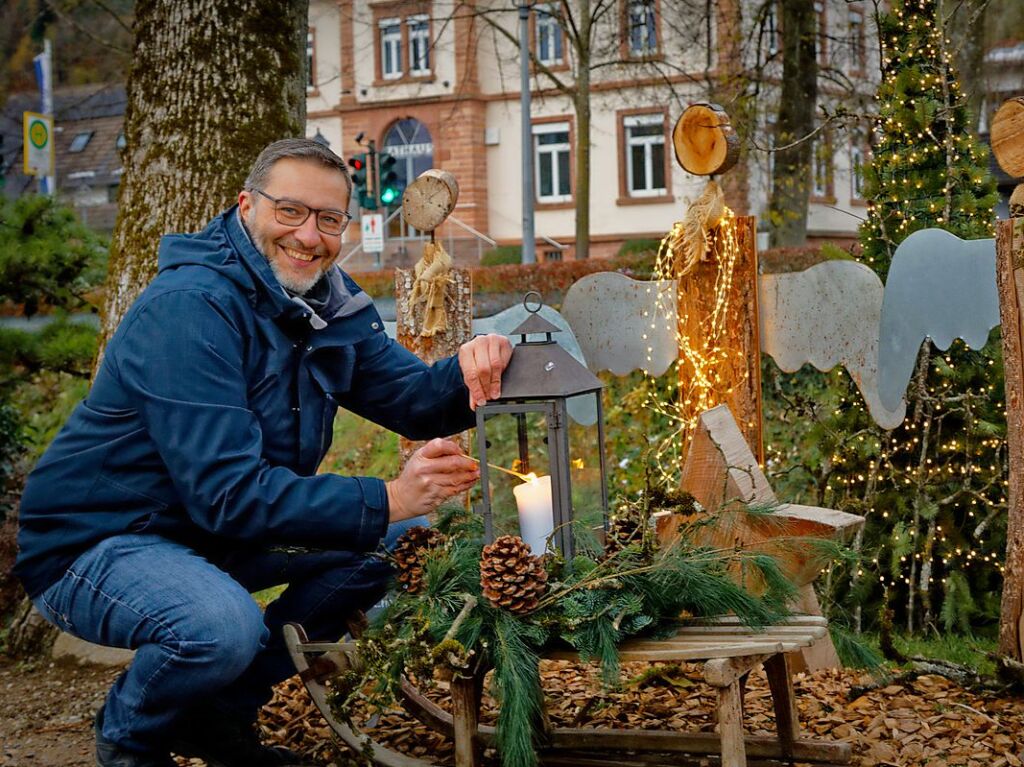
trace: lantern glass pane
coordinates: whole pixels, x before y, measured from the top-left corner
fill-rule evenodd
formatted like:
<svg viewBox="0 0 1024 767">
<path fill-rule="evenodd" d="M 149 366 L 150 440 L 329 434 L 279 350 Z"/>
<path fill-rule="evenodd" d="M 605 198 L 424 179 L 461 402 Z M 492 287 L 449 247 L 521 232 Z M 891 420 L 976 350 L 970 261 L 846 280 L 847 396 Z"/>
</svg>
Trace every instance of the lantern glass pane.
<svg viewBox="0 0 1024 767">
<path fill-rule="evenodd" d="M 531 472 L 542 478 L 550 475 L 550 462 L 547 441 L 547 421 L 545 415 L 539 412 L 529 412 L 520 414 L 495 414 L 487 418 L 485 427 L 488 444 L 486 459 L 491 465 L 525 474 Z M 503 535 L 521 535 L 519 508 L 513 489 L 524 484 L 521 479 L 491 467 L 488 472 L 491 511 L 495 537 Z M 520 455 L 519 422 L 520 417 L 525 424 L 528 466 L 523 465 Z M 482 489 L 478 485 L 473 491 L 471 500 L 474 504 L 479 502 Z"/>
<path fill-rule="evenodd" d="M 570 474 L 572 490 L 574 519 L 578 527 L 582 523 L 587 527 L 595 529 L 603 525 L 603 505 L 600 444 L 596 419 L 596 402 L 594 394 L 590 393 L 568 398 Z"/>
</svg>

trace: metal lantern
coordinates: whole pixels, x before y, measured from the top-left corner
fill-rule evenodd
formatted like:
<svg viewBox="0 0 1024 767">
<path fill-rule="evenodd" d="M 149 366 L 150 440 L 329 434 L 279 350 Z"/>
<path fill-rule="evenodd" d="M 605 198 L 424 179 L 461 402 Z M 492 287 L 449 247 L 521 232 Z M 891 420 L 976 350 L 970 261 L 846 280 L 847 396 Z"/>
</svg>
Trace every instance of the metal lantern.
<svg viewBox="0 0 1024 767">
<path fill-rule="evenodd" d="M 512 416 L 516 424 L 514 439 L 518 447 L 517 472 L 526 475 L 533 469 L 542 471 L 542 454 L 546 451 L 549 474 L 514 488 L 521 534 L 537 555 L 539 543 L 550 535 L 558 551 L 568 560 L 574 553 L 572 524 L 575 518 L 572 473 L 582 467 L 582 460 L 572 456 L 596 450 L 598 455 L 596 479 L 601 489 L 589 502 L 599 507 L 603 526 L 607 527 L 608 513 L 607 469 L 604 451 L 604 430 L 601 394 L 604 384 L 551 337 L 561 329 L 539 315 L 542 300 L 539 293 L 532 291 L 524 299 L 524 306 L 530 314 L 511 334 L 520 336 L 502 378 L 501 397 L 479 407 L 476 412 L 478 450 L 481 472 L 482 501 L 480 510 L 484 518 L 486 540 L 490 543 L 495 537 L 488 451 L 497 452 L 493 425 L 497 416 Z M 570 442 L 570 410 L 578 409 L 574 402 L 581 402 L 587 412 L 596 414 L 596 443 L 589 433 L 575 445 Z M 551 512 L 545 535 L 533 534 L 533 544 L 526 529 L 533 512 L 544 514 L 548 503 Z M 509 430 L 503 435 L 506 443 L 514 440 Z M 577 422 L 574 430 L 586 429 Z M 531 297 L 535 297 L 535 307 L 530 305 Z M 550 502 L 546 496 L 550 484 Z"/>
</svg>

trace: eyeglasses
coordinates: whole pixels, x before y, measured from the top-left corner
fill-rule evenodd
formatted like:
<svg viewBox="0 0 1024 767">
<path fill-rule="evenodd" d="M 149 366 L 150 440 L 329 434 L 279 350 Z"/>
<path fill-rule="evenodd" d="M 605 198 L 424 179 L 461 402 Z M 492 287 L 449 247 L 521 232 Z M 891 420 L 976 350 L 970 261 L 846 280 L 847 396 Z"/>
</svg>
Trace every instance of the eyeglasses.
<svg viewBox="0 0 1024 767">
<path fill-rule="evenodd" d="M 311 213 L 316 213 L 316 228 L 322 233 L 334 236 L 341 235 L 351 219 L 351 215 L 345 212 L 332 209 L 315 209 L 299 202 L 283 198 L 275 198 L 258 189 L 250 189 L 271 201 L 274 205 L 275 218 L 278 223 L 288 226 L 298 227 L 305 223 Z"/>
</svg>

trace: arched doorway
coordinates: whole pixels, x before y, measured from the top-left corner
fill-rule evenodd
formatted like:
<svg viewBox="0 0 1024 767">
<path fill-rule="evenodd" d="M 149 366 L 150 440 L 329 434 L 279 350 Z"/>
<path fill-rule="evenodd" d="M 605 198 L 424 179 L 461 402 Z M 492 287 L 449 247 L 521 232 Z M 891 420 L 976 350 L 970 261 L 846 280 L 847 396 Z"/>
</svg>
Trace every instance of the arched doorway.
<svg viewBox="0 0 1024 767">
<path fill-rule="evenodd" d="M 433 156 L 434 148 L 431 135 L 426 126 L 417 119 L 409 117 L 401 119 L 392 124 L 385 133 L 383 141 L 383 149 L 397 159 L 394 169 L 398 177 L 399 187 L 403 189 L 423 172 L 433 167 Z M 401 216 L 396 216 L 389 226 L 388 237 L 418 236 L 418 232 L 405 225 Z M 400 205 L 400 198 L 395 204 Z"/>
</svg>

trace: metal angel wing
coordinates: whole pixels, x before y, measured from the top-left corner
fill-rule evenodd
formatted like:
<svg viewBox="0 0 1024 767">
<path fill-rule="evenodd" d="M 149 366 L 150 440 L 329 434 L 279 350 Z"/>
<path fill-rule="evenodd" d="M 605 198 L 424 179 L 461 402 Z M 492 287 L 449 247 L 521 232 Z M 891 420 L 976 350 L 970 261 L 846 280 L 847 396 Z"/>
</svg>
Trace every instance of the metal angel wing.
<svg viewBox="0 0 1024 767">
<path fill-rule="evenodd" d="M 820 263 L 800 272 L 761 275 L 759 286 L 761 349 L 772 357 L 783 371 L 794 372 L 807 362 L 824 372 L 840 364 L 846 368 L 861 392 L 872 418 L 883 428 L 890 429 L 900 425 L 905 415 L 905 404 L 900 397 L 889 407 L 880 401 L 877 383 L 878 331 L 883 301 L 883 286 L 877 275 L 866 265 L 853 261 L 837 260 Z"/>
<path fill-rule="evenodd" d="M 947 350 L 955 338 L 961 338 L 974 350 L 986 345 L 990 330 L 1000 322 L 995 270 L 995 245 L 993 239 L 963 240 L 941 229 L 926 229 L 913 233 L 898 246 L 889 270 L 880 320 L 878 359 L 879 395 L 883 405 L 891 409 L 904 398 L 922 342 L 927 336 L 939 350 Z"/>
</svg>

